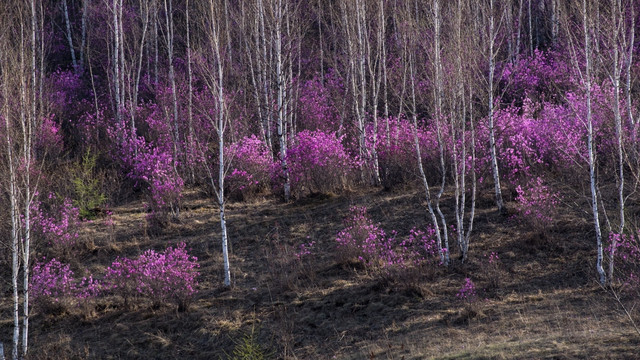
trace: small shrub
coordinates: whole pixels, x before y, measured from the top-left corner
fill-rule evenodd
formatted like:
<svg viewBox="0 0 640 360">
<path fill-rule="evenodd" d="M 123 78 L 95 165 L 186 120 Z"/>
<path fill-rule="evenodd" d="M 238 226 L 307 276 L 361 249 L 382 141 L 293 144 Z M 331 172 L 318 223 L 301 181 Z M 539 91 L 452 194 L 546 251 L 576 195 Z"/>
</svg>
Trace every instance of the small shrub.
<svg viewBox="0 0 640 360">
<path fill-rule="evenodd" d="M 162 253 L 158 253 L 153 250 L 147 250 L 135 260 L 126 258 L 118 258 L 107 268 L 105 276 L 105 283 L 108 289 L 124 298 L 126 307 L 130 305 L 130 299 L 140 296 L 150 299 L 156 304 L 170 302 L 176 304 L 179 310 L 186 310 L 191 299 L 196 292 L 198 271 L 195 269 L 199 266 L 196 258 L 187 254 L 184 243 L 180 243 L 176 248 L 169 247 Z"/>
<path fill-rule="evenodd" d="M 611 251 L 614 251 L 614 257 L 616 273 L 615 278 L 611 280 L 616 282 L 621 286 L 623 291 L 630 292 L 635 292 L 640 291 L 640 233 L 619 234 L 610 232 L 608 240 L 609 244 L 606 253 L 611 255 Z"/>
<path fill-rule="evenodd" d="M 398 238 L 396 231 L 392 231 L 390 236 L 367 216 L 365 207 L 353 206 L 350 210 L 352 215 L 344 220 L 345 228 L 339 232 L 336 238 L 343 261 L 351 257 L 355 257 L 369 268 L 378 269 L 384 269 L 388 272 L 401 272 L 410 267 L 423 266 L 432 267 L 439 264 L 439 256 L 437 248 L 435 229 L 430 226 L 426 232 L 415 228 L 412 229 L 406 238 Z"/>
<path fill-rule="evenodd" d="M 261 191 L 267 188 L 270 181 L 270 171 L 273 165 L 273 161 L 269 150 L 264 142 L 254 135 L 250 137 L 246 137 L 233 144 L 229 145 L 227 149 L 227 154 L 231 160 L 231 172 L 226 176 L 225 182 L 230 198 L 236 198 L 240 200 L 245 200 L 254 196 Z"/>
<path fill-rule="evenodd" d="M 377 137 L 377 150 L 380 173 L 382 184 L 385 188 L 389 189 L 399 184 L 408 182 L 415 178 L 415 174 L 417 166 L 415 142 L 412 123 L 406 119 L 401 119 L 392 118 L 388 119 L 382 119 L 378 122 Z M 437 147 L 433 135 L 419 127 L 418 132 L 419 142 L 421 146 L 423 162 L 429 157 L 429 153 L 427 149 L 436 149 Z M 387 123 L 389 126 L 389 131 L 387 134 Z M 373 132 L 373 129 L 368 129 L 369 133 Z M 370 136 L 367 141 L 372 141 Z"/>
<path fill-rule="evenodd" d="M 478 301 L 478 296 L 476 291 L 476 287 L 473 281 L 469 278 L 465 278 L 465 282 L 456 295 L 456 297 L 466 305 L 472 305 Z"/>
<path fill-rule="evenodd" d="M 528 184 L 528 188 L 524 188 L 519 185 L 516 189 L 518 196 L 515 198 L 518 203 L 518 210 L 521 216 L 531 225 L 536 229 L 544 232 L 551 226 L 557 212 L 557 206 L 559 203 L 559 195 L 551 190 L 549 186 L 545 185 L 543 179 L 538 177 Z"/>
<path fill-rule="evenodd" d="M 31 288 L 30 293 L 32 301 L 37 305 L 42 305 L 53 302 L 58 303 L 64 298 L 73 296 L 77 290 L 74 279 L 74 274 L 68 264 L 63 264 L 54 258 L 47 262 L 44 257 L 42 261 L 36 262 L 31 272 L 30 285 Z"/>
<path fill-rule="evenodd" d="M 96 210 L 105 204 L 107 198 L 105 194 L 101 192 L 101 186 L 99 178 L 95 172 L 97 155 L 93 155 L 88 151 L 83 155 L 81 163 L 73 170 L 72 180 L 75 196 L 73 203 L 79 210 L 79 216 L 83 219 L 95 219 L 97 212 Z"/>
<path fill-rule="evenodd" d="M 273 354 L 266 349 L 258 342 L 254 326 L 250 333 L 246 334 L 239 340 L 234 340 L 235 345 L 231 354 L 226 356 L 228 360 L 264 360 L 272 358 Z"/>
<path fill-rule="evenodd" d="M 78 229 L 80 225 L 78 208 L 73 206 L 72 201 L 66 197 L 61 201 L 55 194 L 50 193 L 46 199 L 49 204 L 45 204 L 40 201 L 34 201 L 30 209 L 35 233 L 40 235 L 56 254 L 66 254 L 76 243 L 79 236 Z"/>
<path fill-rule="evenodd" d="M 348 153 L 342 143 L 342 138 L 337 137 L 335 133 L 327 133 L 320 131 L 310 131 L 306 130 L 297 134 L 294 144 L 287 152 L 287 159 L 290 172 L 291 191 L 296 197 L 306 192 L 327 192 L 345 189 L 351 181 L 358 164 Z M 283 182 L 281 163 L 277 160 L 272 167 L 272 176 L 274 185 L 278 192 Z"/>
<path fill-rule="evenodd" d="M 497 253 L 493 252 L 484 255 L 483 267 L 488 283 L 489 290 L 497 290 L 499 287 L 502 273 L 502 269 L 500 267 L 500 259 Z"/>
<path fill-rule="evenodd" d="M 80 281 L 74 278 L 74 273 L 68 264 L 65 264 L 54 258 L 49 261 L 44 258 L 40 261 L 35 263 L 31 272 L 30 285 L 30 295 L 34 305 L 45 313 L 58 313 L 63 312 L 68 309 L 71 303 L 76 299 L 76 305 L 86 305 L 88 300 L 93 299 L 100 295 L 102 288 L 102 283 L 91 276 L 82 278 Z"/>
</svg>

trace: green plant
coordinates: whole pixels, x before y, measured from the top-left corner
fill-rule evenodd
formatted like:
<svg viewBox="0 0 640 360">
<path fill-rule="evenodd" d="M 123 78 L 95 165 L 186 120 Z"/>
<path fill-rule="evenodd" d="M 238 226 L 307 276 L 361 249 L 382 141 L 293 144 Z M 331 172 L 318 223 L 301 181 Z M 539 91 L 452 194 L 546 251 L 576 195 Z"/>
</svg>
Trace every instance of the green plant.
<svg viewBox="0 0 640 360">
<path fill-rule="evenodd" d="M 255 326 L 252 325 L 251 332 L 246 334 L 239 340 L 234 340 L 235 346 L 232 353 L 229 356 L 227 353 L 227 360 L 264 360 L 272 358 L 272 353 L 268 351 L 258 342 L 256 334 Z"/>
<path fill-rule="evenodd" d="M 94 219 L 97 214 L 97 209 L 106 203 L 107 197 L 101 191 L 101 185 L 99 177 L 95 174 L 96 163 L 98 156 L 87 151 L 83 156 L 81 162 L 73 170 L 72 180 L 75 196 L 73 203 L 79 210 L 80 217 L 83 219 Z"/>
</svg>

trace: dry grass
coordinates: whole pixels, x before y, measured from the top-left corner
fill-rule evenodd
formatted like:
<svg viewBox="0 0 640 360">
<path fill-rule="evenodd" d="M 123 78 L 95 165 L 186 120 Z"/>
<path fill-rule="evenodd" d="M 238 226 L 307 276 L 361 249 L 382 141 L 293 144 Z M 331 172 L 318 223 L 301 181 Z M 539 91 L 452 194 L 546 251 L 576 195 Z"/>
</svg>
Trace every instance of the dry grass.
<svg viewBox="0 0 640 360">
<path fill-rule="evenodd" d="M 200 292 L 187 312 L 178 312 L 172 306 L 154 308 L 150 302 L 138 301 L 129 310 L 117 299 L 106 298 L 81 306 L 72 303 L 59 313 L 35 313 L 32 321 L 31 359 L 64 359 L 177 358 L 225 359 L 248 333 L 260 347 L 283 359 L 524 359 L 635 358 L 640 340 L 610 297 L 593 280 L 592 264 L 595 253 L 588 221 L 568 210 L 563 212 L 555 228 L 543 233 L 531 229 L 509 217 L 503 217 L 494 212 L 490 199 L 481 199 L 468 264 L 453 263 L 450 269 L 416 273 L 398 281 L 368 271 L 357 263 L 337 261 L 335 239 L 350 205 L 367 205 L 370 216 L 386 230 L 396 229 L 402 237 L 414 226 L 425 227 L 427 219 L 420 190 L 405 189 L 395 192 L 366 189 L 339 195 L 313 195 L 286 205 L 274 199 L 257 199 L 247 203 L 229 203 L 227 217 L 231 242 L 232 288 L 221 287 L 222 271 L 217 213 L 211 201 L 194 191 L 187 196 L 179 223 L 172 223 L 155 238 L 145 230 L 141 203 L 133 202 L 113 209 L 115 225 L 110 229 L 100 219 L 84 228 L 84 240 L 70 259 L 73 266 L 99 273 L 117 256 L 135 256 L 149 248 L 160 249 L 184 240 L 201 264 Z M 0 306 L 0 339 L 8 349 L 11 333 L 9 288 L 5 284 Z M 460 303 L 455 295 L 467 276 L 474 279 L 481 299 L 472 310 Z M 498 275 L 483 271 L 483 255 L 495 250 L 501 259 Z M 293 255 L 300 243 L 315 241 L 314 256 L 298 262 Z"/>
</svg>

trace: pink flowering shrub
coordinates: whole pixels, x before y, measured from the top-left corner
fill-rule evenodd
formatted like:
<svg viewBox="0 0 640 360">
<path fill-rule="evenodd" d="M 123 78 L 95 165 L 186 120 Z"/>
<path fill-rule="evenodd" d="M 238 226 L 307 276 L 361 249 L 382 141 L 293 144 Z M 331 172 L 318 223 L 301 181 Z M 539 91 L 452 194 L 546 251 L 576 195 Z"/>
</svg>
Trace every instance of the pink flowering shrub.
<svg viewBox="0 0 640 360">
<path fill-rule="evenodd" d="M 74 277 L 74 273 L 68 264 L 64 264 L 54 258 L 47 262 L 45 257 L 40 261 L 35 263 L 31 272 L 30 285 L 30 291 L 31 297 L 35 304 L 39 306 L 46 306 L 52 303 L 59 303 L 63 301 L 70 301 L 73 299 L 85 301 L 99 296 L 103 287 L 101 282 L 89 275 L 89 277 L 84 277 L 79 281 Z"/>
<path fill-rule="evenodd" d="M 327 133 L 320 131 L 310 131 L 306 130 L 297 134 L 294 143 L 287 152 L 287 159 L 290 172 L 291 192 L 297 196 L 305 193 L 334 191 L 344 189 L 351 181 L 358 164 L 346 150 L 342 143 L 342 137 L 338 138 L 335 133 Z M 272 176 L 275 189 L 282 189 L 282 171 L 279 160 L 272 167 Z"/>
<path fill-rule="evenodd" d="M 405 118 L 398 119 L 394 118 L 388 119 L 380 119 L 378 122 L 376 150 L 377 149 L 380 174 L 383 186 L 390 188 L 398 184 L 407 182 L 414 178 L 417 171 L 417 161 L 413 128 L 413 124 Z M 431 132 L 419 127 L 418 132 L 419 143 L 421 147 L 421 154 L 423 159 L 423 163 L 428 163 L 427 159 L 431 158 L 437 150 L 437 140 Z M 367 138 L 369 147 L 372 146 L 372 135 Z M 369 134 L 373 132 L 371 125 L 368 130 Z"/>
<path fill-rule="evenodd" d="M 31 272 L 30 285 L 30 295 L 35 304 L 43 305 L 49 302 L 59 302 L 63 298 L 72 296 L 76 293 L 77 289 L 74 279 L 74 274 L 68 264 L 63 264 L 54 258 L 47 262 L 44 257 L 41 262 L 36 262 Z"/>
<path fill-rule="evenodd" d="M 253 134 L 252 136 L 243 138 L 227 147 L 226 154 L 231 160 L 231 170 L 227 175 L 225 181 L 230 197 L 241 199 L 246 199 L 268 187 L 270 180 L 270 172 L 273 165 L 272 157 L 269 150 L 264 142 Z"/>
<path fill-rule="evenodd" d="M 37 200 L 32 203 L 30 211 L 35 232 L 42 237 L 44 241 L 58 252 L 67 250 L 75 244 L 79 236 L 78 231 L 80 225 L 79 214 L 79 209 L 73 206 L 71 199 L 65 198 L 61 202 L 55 194 L 49 193 L 47 204 Z"/>
<path fill-rule="evenodd" d="M 640 290 L 640 232 L 624 234 L 612 233 L 609 234 L 608 245 L 605 252 L 609 255 L 614 251 L 614 261 L 616 272 L 614 280 L 618 282 L 622 287 L 623 291 L 632 291 L 634 294 Z"/>
<path fill-rule="evenodd" d="M 130 299 L 140 296 L 151 299 L 157 304 L 168 302 L 176 304 L 178 308 L 184 310 L 195 293 L 198 283 L 196 279 L 198 275 L 197 269 L 199 266 L 195 257 L 188 255 L 184 243 L 180 243 L 176 248 L 169 247 L 162 253 L 158 253 L 153 250 L 147 250 L 136 259 L 118 258 L 107 268 L 104 279 L 105 286 L 114 293 L 123 297 L 127 307 Z"/>
<path fill-rule="evenodd" d="M 300 94 L 299 103 L 301 128 L 308 130 L 319 130 L 325 132 L 337 131 L 339 127 L 338 119 L 339 115 L 338 110 L 334 104 L 331 92 L 340 87 L 330 72 L 325 78 L 325 84 L 323 85 L 318 74 L 311 79 L 304 82 L 300 85 Z"/>
<path fill-rule="evenodd" d="M 55 159 L 62 154 L 64 147 L 62 133 L 59 124 L 55 121 L 53 116 L 48 116 L 43 118 L 37 135 L 35 146 L 35 152 L 38 158 L 43 159 L 47 157 L 50 159 Z"/>
<path fill-rule="evenodd" d="M 385 257 L 389 259 L 394 257 L 387 237 L 385 232 L 366 215 L 366 207 L 354 206 L 350 208 L 351 216 L 344 219 L 345 228 L 338 233 L 336 239 L 342 254 L 348 257 L 355 257 L 368 266 L 374 266 L 383 265 L 382 260 L 383 251 L 386 251 Z"/>
<path fill-rule="evenodd" d="M 465 278 L 465 282 L 456 295 L 456 297 L 467 305 L 472 305 L 478 300 L 478 296 L 475 284 L 470 278 Z"/>
<path fill-rule="evenodd" d="M 486 275 L 488 281 L 489 289 L 494 290 L 499 288 L 502 271 L 501 266 L 501 262 L 499 256 L 496 252 L 491 252 L 491 253 L 483 255 L 482 263 L 482 267 Z"/>
<path fill-rule="evenodd" d="M 524 188 L 519 185 L 515 188 L 518 194 L 516 198 L 517 204 L 517 208 L 522 218 L 537 229 L 543 231 L 547 230 L 552 224 L 555 217 L 560 199 L 560 195 L 548 186 L 540 176 L 531 180 Z"/>
<path fill-rule="evenodd" d="M 502 73 L 502 80 L 504 84 L 508 84 L 506 96 L 510 99 L 520 100 L 525 96 L 533 94 L 544 94 L 547 96 L 555 96 L 561 89 L 565 89 L 571 85 L 569 77 L 571 70 L 567 61 L 557 61 L 559 54 L 551 51 L 546 52 L 536 49 L 533 56 L 527 56 L 521 57 L 515 62 L 507 62 Z"/>
<path fill-rule="evenodd" d="M 355 257 L 369 268 L 404 269 L 410 266 L 431 265 L 439 265 L 439 259 L 435 231 L 434 227 L 429 227 L 426 232 L 415 228 L 411 229 L 409 235 L 404 238 L 399 238 L 394 230 L 388 235 L 366 215 L 366 207 L 350 207 L 351 215 L 344 220 L 345 228 L 337 234 L 336 240 L 342 255 L 346 257 Z"/>
<path fill-rule="evenodd" d="M 145 184 L 149 199 L 148 205 L 151 211 L 148 219 L 154 224 L 161 225 L 167 221 L 168 214 L 176 214 L 181 199 L 184 186 L 183 179 L 177 171 L 178 164 L 174 162 L 171 146 L 167 145 L 160 146 L 156 144 L 147 142 L 145 138 L 131 133 L 130 129 L 122 123 L 108 129 L 109 136 L 118 143 L 116 156 L 128 172 L 127 176 L 136 181 L 137 185 Z"/>
<path fill-rule="evenodd" d="M 298 247 L 298 249 L 295 254 L 294 254 L 297 260 L 301 260 L 311 254 L 316 244 L 315 240 L 310 242 L 306 243 L 301 243 Z"/>
</svg>

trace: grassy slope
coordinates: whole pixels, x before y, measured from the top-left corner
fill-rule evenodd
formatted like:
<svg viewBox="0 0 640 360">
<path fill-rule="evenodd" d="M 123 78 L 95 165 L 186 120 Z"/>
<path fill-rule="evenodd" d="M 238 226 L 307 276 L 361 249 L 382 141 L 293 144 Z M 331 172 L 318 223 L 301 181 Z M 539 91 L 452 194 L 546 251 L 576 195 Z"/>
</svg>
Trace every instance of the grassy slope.
<svg viewBox="0 0 640 360">
<path fill-rule="evenodd" d="M 35 314 L 32 321 L 31 356 L 36 359 L 95 358 L 183 358 L 224 359 L 244 337 L 253 335 L 254 342 L 272 351 L 277 359 L 412 359 L 435 358 L 453 359 L 504 358 L 635 358 L 640 340 L 610 297 L 595 284 L 593 273 L 594 246 L 588 221 L 565 210 L 556 227 L 545 235 L 534 231 L 518 221 L 495 213 L 490 198 L 480 199 L 469 264 L 454 263 L 451 268 L 405 275 L 399 282 L 368 272 L 356 263 L 337 262 L 335 238 L 351 205 L 366 205 L 372 218 L 388 232 L 394 228 L 403 236 L 412 227 L 426 225 L 426 213 L 419 190 L 387 192 L 369 189 L 336 196 L 311 196 L 286 205 L 272 199 L 229 205 L 228 221 L 232 248 L 231 262 L 234 286 L 230 289 L 221 288 L 222 269 L 216 212 L 210 201 L 193 191 L 187 196 L 180 224 L 171 224 L 158 236 L 148 236 L 140 202 L 114 208 L 115 229 L 109 230 L 100 219 L 86 227 L 78 251 L 64 256 L 76 270 L 82 264 L 97 274 L 117 256 L 134 256 L 149 248 L 160 249 L 184 240 L 201 262 L 200 292 L 188 312 L 179 313 L 171 306 L 155 308 L 140 300 L 128 311 L 117 298 L 106 298 L 82 306 L 72 305 Z M 468 276 L 478 285 L 481 299 L 474 309 L 465 308 L 454 296 Z M 1 303 L 0 338 L 9 352 L 11 329 L 8 285 Z M 489 288 L 490 274 L 483 270 L 483 255 L 495 250 L 501 257 L 498 288 Z M 293 255 L 300 243 L 313 240 L 317 242 L 313 256 L 299 263 Z"/>
</svg>

